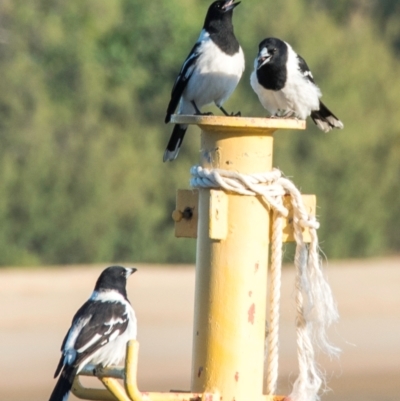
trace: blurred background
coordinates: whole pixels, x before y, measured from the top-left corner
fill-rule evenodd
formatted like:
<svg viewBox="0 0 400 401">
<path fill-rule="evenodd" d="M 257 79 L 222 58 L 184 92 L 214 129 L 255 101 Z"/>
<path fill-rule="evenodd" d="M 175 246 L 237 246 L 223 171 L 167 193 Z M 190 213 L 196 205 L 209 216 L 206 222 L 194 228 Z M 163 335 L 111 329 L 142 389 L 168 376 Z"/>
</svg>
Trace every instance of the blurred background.
<svg viewBox="0 0 400 401">
<path fill-rule="evenodd" d="M 173 81 L 200 31 L 210 0 L 0 0 L 0 266 L 21 266 L 25 268 L 0 270 L 0 280 L 5 288 L 0 301 L 0 323 L 1 367 L 0 399 L 38 401 L 49 395 L 60 344 L 74 312 L 87 298 L 101 269 L 111 262 L 190 264 L 187 268 L 146 268 L 131 281 L 133 295 L 137 279 L 139 289 L 138 304 L 147 307 L 141 314 L 144 330 L 142 385 L 162 388 L 189 387 L 193 269 L 195 241 L 174 238 L 171 213 L 174 208 L 176 189 L 189 187 L 189 168 L 198 161 L 199 131 L 192 127 L 176 162 L 164 164 L 161 158 L 172 128 L 163 123 Z M 400 118 L 400 0 L 244 0 L 234 13 L 235 33 L 246 55 L 246 70 L 236 91 L 225 105 L 227 110 L 241 110 L 243 116 L 266 116 L 248 82 L 260 40 L 271 35 L 288 41 L 307 61 L 330 109 L 344 122 L 345 130 L 324 134 L 309 121 L 305 132 L 279 131 L 275 136 L 275 164 L 305 193 L 317 194 L 321 246 L 329 260 L 344 260 L 330 265 L 344 327 L 337 335 L 344 349 L 349 344 L 362 344 L 356 353 L 349 349 L 351 373 L 344 362 L 333 370 L 358 388 L 346 393 L 346 384 L 336 387 L 339 399 L 328 394 L 326 400 L 368 400 L 393 401 L 400 390 L 400 351 L 396 354 L 400 336 L 398 277 L 400 243 Z M 295 359 L 284 365 L 285 383 L 294 380 L 290 367 Z M 170 376 L 164 376 L 171 358 L 181 362 Z M 168 354 L 168 342 L 182 337 L 182 341 Z M 292 292 L 288 290 L 288 303 L 293 306 Z M 72 264 L 86 264 L 78 268 L 64 268 Z M 18 381 L 23 373 L 25 386 Z M 292 269 L 286 269 L 289 282 Z M 208 109 L 219 114 L 214 106 Z"/>
<path fill-rule="evenodd" d="M 189 168 L 198 161 L 199 132 L 193 127 L 176 162 L 164 164 L 161 158 L 173 126 L 163 123 L 172 85 L 201 28 L 209 1 L 191 0 L 148 1 L 142 0 L 1 0 L 0 5 L 0 228 L 0 265 L 36 265 L 105 262 L 124 260 L 146 262 L 194 262 L 194 241 L 174 239 L 170 215 L 174 206 L 176 189 L 188 187 Z M 260 40 L 268 36 L 277 36 L 289 42 L 307 61 L 324 95 L 323 100 L 345 124 L 345 130 L 323 134 L 309 120 L 306 132 L 277 132 L 275 144 L 275 165 L 294 181 L 304 193 L 315 193 L 318 197 L 321 243 L 329 258 L 365 257 L 398 253 L 400 248 L 400 208 L 395 206 L 399 196 L 400 158 L 400 64 L 400 2 L 396 0 L 260 0 L 244 1 L 234 12 L 235 31 L 246 55 L 246 71 L 235 93 L 225 106 L 229 110 L 241 110 L 243 116 L 266 116 L 248 82 Z"/>
</svg>

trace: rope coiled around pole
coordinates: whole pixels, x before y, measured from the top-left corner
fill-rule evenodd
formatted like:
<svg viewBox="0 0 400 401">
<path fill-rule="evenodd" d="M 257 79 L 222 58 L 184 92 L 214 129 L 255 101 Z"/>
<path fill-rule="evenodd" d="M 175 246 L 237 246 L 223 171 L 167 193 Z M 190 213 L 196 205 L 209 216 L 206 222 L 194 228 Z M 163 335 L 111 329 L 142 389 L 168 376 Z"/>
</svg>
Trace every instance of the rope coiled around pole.
<svg viewBox="0 0 400 401">
<path fill-rule="evenodd" d="M 308 214 L 302 200 L 301 193 L 290 180 L 282 176 L 281 171 L 277 169 L 267 172 L 247 175 L 236 172 L 219 169 L 207 169 L 195 165 L 191 170 L 192 179 L 190 183 L 193 188 L 221 188 L 226 191 L 242 195 L 253 196 L 262 196 L 272 209 L 273 226 L 271 250 L 271 279 L 268 348 L 267 394 L 276 394 L 278 374 L 279 328 L 279 308 L 281 281 L 282 251 L 282 218 L 288 216 L 288 211 L 283 204 L 283 196 L 290 195 L 293 213 L 294 236 L 297 244 L 295 257 L 296 277 L 296 305 L 297 311 L 296 322 L 299 374 L 294 384 L 292 392 L 288 398 L 293 401 L 315 401 L 319 399 L 318 393 L 324 380 L 323 374 L 318 370 L 315 360 L 315 354 L 314 345 L 330 356 L 336 355 L 341 351 L 329 343 L 325 330 L 334 322 L 338 320 L 338 314 L 331 290 L 323 274 L 318 249 L 318 240 L 317 231 L 319 224 L 315 217 Z M 302 232 L 303 228 L 308 228 L 310 233 L 311 241 L 308 247 L 304 242 Z"/>
</svg>

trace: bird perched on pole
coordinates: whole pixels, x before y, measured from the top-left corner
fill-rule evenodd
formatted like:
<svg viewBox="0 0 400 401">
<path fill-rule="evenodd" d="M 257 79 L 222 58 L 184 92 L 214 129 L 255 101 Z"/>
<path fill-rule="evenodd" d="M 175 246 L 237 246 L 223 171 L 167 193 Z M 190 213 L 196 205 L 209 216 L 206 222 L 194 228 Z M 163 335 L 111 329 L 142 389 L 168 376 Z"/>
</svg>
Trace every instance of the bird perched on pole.
<svg viewBox="0 0 400 401">
<path fill-rule="evenodd" d="M 288 43 L 276 38 L 266 38 L 259 45 L 259 51 L 254 63 L 254 69 L 251 75 L 251 85 L 264 108 L 268 110 L 274 117 L 295 117 L 305 120 L 309 115 L 321 131 L 328 132 L 334 128 L 342 129 L 344 125 L 320 100 L 321 92 L 314 80 L 313 76 L 304 59 L 294 51 Z"/>
<path fill-rule="evenodd" d="M 98 278 L 93 292 L 90 297 L 77 312 L 73 318 L 71 326 L 65 337 L 61 347 L 62 355 L 54 376 L 55 378 L 62 372 L 50 397 L 49 401 L 67 401 L 75 375 L 87 364 L 100 365 L 104 367 L 117 364 L 125 357 L 126 343 L 132 339 L 136 339 L 137 331 L 137 323 L 134 311 L 127 297 L 126 286 L 127 278 L 138 269 L 132 268 L 126 268 L 119 266 L 111 266 L 104 270 Z"/>
<path fill-rule="evenodd" d="M 235 36 L 232 21 L 233 9 L 241 3 L 234 0 L 213 1 L 208 10 L 203 28 L 197 41 L 183 64 L 173 87 L 166 115 L 165 122 L 170 122 L 171 116 L 178 107 L 177 114 L 201 114 L 201 108 L 206 104 L 214 103 L 225 115 L 229 115 L 222 106 L 235 89 L 242 75 L 245 65 L 244 54 Z M 188 125 L 176 124 L 174 128 L 163 157 L 163 162 L 174 160 L 177 156 Z"/>
</svg>

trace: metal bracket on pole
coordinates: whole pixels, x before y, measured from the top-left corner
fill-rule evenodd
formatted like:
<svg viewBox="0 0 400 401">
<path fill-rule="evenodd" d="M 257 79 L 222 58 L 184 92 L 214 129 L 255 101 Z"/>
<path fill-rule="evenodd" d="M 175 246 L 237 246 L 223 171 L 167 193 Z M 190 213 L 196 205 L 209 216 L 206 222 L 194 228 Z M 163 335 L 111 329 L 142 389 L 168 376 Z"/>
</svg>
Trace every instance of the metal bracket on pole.
<svg viewBox="0 0 400 401">
<path fill-rule="evenodd" d="M 172 215 L 175 222 L 175 236 L 179 238 L 197 238 L 198 216 L 198 200 L 199 194 L 198 190 L 177 190 L 176 201 L 176 208 Z M 210 208 L 209 223 L 210 221 L 209 236 L 210 239 L 222 240 L 226 238 L 228 231 L 228 212 L 229 202 L 228 197 L 223 190 L 210 190 Z M 289 196 L 284 196 L 284 206 L 288 209 L 289 213 L 287 217 L 283 219 L 283 242 L 295 242 L 294 236 L 293 219 L 293 210 Z M 303 202 L 308 212 L 311 216 L 315 216 L 316 212 L 316 195 L 302 195 Z M 303 229 L 303 239 L 306 244 L 311 241 L 308 228 Z"/>
<path fill-rule="evenodd" d="M 199 194 L 198 190 L 178 190 L 176 197 L 176 210 L 172 213 L 172 217 L 175 222 L 175 236 L 179 238 L 197 238 L 198 216 L 198 200 Z"/>
<path fill-rule="evenodd" d="M 163 393 L 155 392 L 142 392 L 138 389 L 137 382 L 137 372 L 139 343 L 134 340 L 130 340 L 127 345 L 126 352 L 125 367 L 113 367 L 107 368 L 97 367 L 93 365 L 86 365 L 76 377 L 73 384 L 72 391 L 75 396 L 79 398 L 88 400 L 115 401 L 220 401 L 219 395 L 215 393 L 204 393 L 176 392 Z M 86 376 L 97 377 L 107 389 L 87 388 L 83 386 L 80 380 L 80 376 Z M 124 388 L 120 383 L 117 379 L 123 380 Z"/>
</svg>

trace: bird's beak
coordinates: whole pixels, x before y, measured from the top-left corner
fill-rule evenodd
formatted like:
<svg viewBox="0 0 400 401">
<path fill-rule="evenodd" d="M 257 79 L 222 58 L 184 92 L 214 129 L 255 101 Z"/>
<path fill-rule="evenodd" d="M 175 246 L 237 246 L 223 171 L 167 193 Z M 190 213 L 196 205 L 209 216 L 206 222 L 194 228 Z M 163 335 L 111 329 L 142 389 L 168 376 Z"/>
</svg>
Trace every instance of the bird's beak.
<svg viewBox="0 0 400 401">
<path fill-rule="evenodd" d="M 131 275 L 137 271 L 137 269 L 133 267 L 131 268 L 126 268 L 126 278 L 127 278 Z"/>
<path fill-rule="evenodd" d="M 227 0 L 223 6 L 222 9 L 225 11 L 223 12 L 227 12 L 233 9 L 241 3 L 240 1 L 235 3 L 234 0 Z"/>
<path fill-rule="evenodd" d="M 267 63 L 269 62 L 272 56 L 268 51 L 268 49 L 267 48 L 263 48 L 259 53 L 258 55 L 257 62 L 257 69 L 259 69 Z"/>
</svg>

